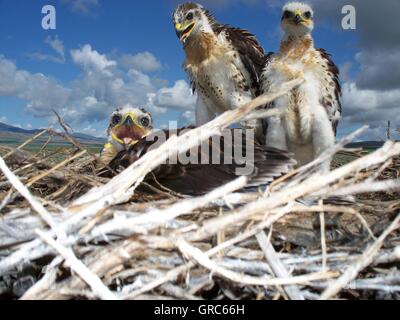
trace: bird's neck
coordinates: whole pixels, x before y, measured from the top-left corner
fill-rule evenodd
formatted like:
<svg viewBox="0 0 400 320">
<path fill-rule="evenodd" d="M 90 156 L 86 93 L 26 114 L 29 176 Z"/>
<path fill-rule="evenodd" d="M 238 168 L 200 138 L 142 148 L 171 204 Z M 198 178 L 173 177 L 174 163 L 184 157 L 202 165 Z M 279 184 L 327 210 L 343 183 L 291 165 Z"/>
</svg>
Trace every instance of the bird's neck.
<svg viewBox="0 0 400 320">
<path fill-rule="evenodd" d="M 311 34 L 307 33 L 308 34 L 296 35 L 291 34 L 289 35 L 285 34 L 280 46 L 280 52 L 285 55 L 289 55 L 294 58 L 302 56 L 305 52 L 314 47 L 313 40 Z"/>
<path fill-rule="evenodd" d="M 216 45 L 216 37 L 213 33 L 203 32 L 199 32 L 199 34 L 192 38 L 190 41 L 185 44 L 184 48 L 186 55 L 186 64 L 198 64 L 207 59 L 211 56 L 214 49 Z"/>
</svg>

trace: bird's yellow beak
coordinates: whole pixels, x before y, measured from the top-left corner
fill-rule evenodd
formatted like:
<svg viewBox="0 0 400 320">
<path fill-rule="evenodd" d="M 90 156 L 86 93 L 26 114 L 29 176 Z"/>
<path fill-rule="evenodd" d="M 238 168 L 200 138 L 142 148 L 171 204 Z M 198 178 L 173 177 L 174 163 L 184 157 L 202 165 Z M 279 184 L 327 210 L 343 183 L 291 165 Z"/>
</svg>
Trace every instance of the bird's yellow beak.
<svg viewBox="0 0 400 320">
<path fill-rule="evenodd" d="M 194 29 L 196 23 L 194 22 L 190 23 L 186 23 L 184 24 L 176 23 L 175 26 L 176 33 L 180 41 L 184 43 L 186 40 L 190 35 Z"/>
<path fill-rule="evenodd" d="M 298 10 L 296 10 L 295 12 L 294 10 L 293 22 L 296 24 L 302 24 L 307 25 L 309 24 L 309 20 L 305 18 L 302 11 Z"/>
<path fill-rule="evenodd" d="M 139 122 L 138 123 L 137 116 L 133 113 L 126 113 L 120 123 L 112 129 L 111 134 L 112 139 L 122 145 L 132 145 L 136 143 L 143 137 L 147 134 L 147 129 L 143 128 Z"/>
</svg>

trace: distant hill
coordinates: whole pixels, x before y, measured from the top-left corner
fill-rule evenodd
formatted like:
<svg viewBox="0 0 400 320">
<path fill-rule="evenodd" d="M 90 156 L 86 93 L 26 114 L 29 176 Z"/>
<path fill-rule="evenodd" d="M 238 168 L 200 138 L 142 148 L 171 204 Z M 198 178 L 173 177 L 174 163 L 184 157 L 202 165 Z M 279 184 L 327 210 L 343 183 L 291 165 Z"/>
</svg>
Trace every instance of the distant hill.
<svg viewBox="0 0 400 320">
<path fill-rule="evenodd" d="M 26 134 L 36 134 L 40 132 L 40 130 L 39 129 L 33 130 L 27 130 L 9 125 L 4 123 L 0 122 L 0 131 L 11 132 Z"/>
<path fill-rule="evenodd" d="M 0 122 L 0 143 L 18 143 L 28 139 L 42 131 L 42 129 L 38 129 L 28 130 L 9 125 L 4 123 Z M 81 133 L 73 133 L 72 136 L 82 143 L 88 145 L 97 145 L 102 144 L 107 140 L 104 138 L 100 138 Z M 60 137 L 54 137 L 53 140 L 54 142 L 63 143 L 68 143 Z M 45 134 L 37 141 L 40 142 L 48 139 L 48 134 Z"/>
</svg>

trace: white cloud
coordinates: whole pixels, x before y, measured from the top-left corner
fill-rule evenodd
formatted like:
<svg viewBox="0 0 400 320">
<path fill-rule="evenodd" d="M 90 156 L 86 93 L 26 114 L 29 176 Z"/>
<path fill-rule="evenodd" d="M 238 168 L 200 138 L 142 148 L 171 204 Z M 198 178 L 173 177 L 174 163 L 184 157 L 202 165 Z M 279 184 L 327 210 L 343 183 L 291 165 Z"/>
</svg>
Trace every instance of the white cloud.
<svg viewBox="0 0 400 320">
<path fill-rule="evenodd" d="M 65 51 L 63 42 L 59 39 L 57 35 L 54 38 L 50 36 L 47 37 L 45 41 L 45 43 L 49 45 L 59 56 L 65 59 Z"/>
<path fill-rule="evenodd" d="M 191 111 L 189 110 L 182 113 L 181 116 L 183 120 L 186 124 L 194 124 L 195 122 L 195 115 L 194 111 Z"/>
<path fill-rule="evenodd" d="M 113 66 L 117 65 L 116 61 L 108 60 L 106 56 L 97 52 L 96 50 L 92 50 L 91 44 L 86 44 L 80 49 L 71 50 L 71 55 L 74 62 L 75 63 L 81 66 L 86 70 L 102 71 L 107 72 L 106 69 Z"/>
<path fill-rule="evenodd" d="M 38 61 L 48 61 L 56 63 L 63 63 L 66 61 L 61 58 L 53 55 L 41 53 L 42 52 L 35 52 L 33 53 L 28 53 L 27 55 L 30 59 Z"/>
<path fill-rule="evenodd" d="M 0 118 L 0 122 L 5 123 L 7 123 L 8 122 L 8 118 L 4 116 L 1 116 Z"/>
<path fill-rule="evenodd" d="M 84 15 L 90 15 L 98 9 L 100 4 L 98 0 L 62 0 L 62 3 L 64 3 L 68 5 L 72 12 L 73 12 Z"/>
<path fill-rule="evenodd" d="M 27 110 L 38 116 L 43 116 L 48 115 L 49 107 L 57 109 L 65 104 L 69 95 L 69 89 L 66 88 L 58 84 L 54 79 L 47 77 L 40 73 L 34 74 L 24 70 L 17 69 L 16 64 L 0 55 L 0 96 L 13 96 L 28 101 L 27 106 Z"/>
<path fill-rule="evenodd" d="M 193 109 L 195 105 L 196 101 L 196 97 L 192 94 L 192 90 L 187 82 L 183 80 L 180 80 L 175 82 L 174 86 L 169 88 L 163 88 L 159 89 L 153 101 L 156 106 L 165 108 L 182 109 Z"/>
<path fill-rule="evenodd" d="M 63 42 L 57 36 L 53 37 L 49 36 L 45 39 L 45 43 L 52 48 L 53 51 L 55 51 L 55 54 L 45 54 L 41 52 L 36 52 L 28 54 L 28 57 L 34 60 L 43 61 L 49 61 L 57 63 L 65 63 L 66 59 L 65 58 L 65 51 Z"/>
<path fill-rule="evenodd" d="M 162 64 L 158 60 L 152 53 L 148 52 L 143 52 L 133 55 L 129 54 L 125 54 L 120 57 L 119 61 L 122 66 L 127 69 L 131 69 L 133 68 L 145 72 L 151 72 L 160 70 L 162 68 Z"/>
<path fill-rule="evenodd" d="M 400 126 L 400 113 L 398 112 L 398 108 L 400 100 L 400 89 L 386 90 L 385 91 L 366 89 L 360 89 L 355 82 L 349 82 L 344 84 L 343 89 L 343 107 L 344 114 L 343 121 L 347 123 L 353 123 L 368 124 L 375 128 L 386 124 L 389 119 L 396 125 Z"/>
<path fill-rule="evenodd" d="M 96 137 L 103 137 L 105 136 L 106 130 L 99 130 L 92 126 L 92 125 L 88 125 L 79 131 L 82 133 Z"/>
<path fill-rule="evenodd" d="M 357 84 L 362 88 L 386 90 L 387 89 L 394 89 L 399 87 L 400 81 L 400 48 L 396 49 L 380 50 L 363 50 L 356 55 L 356 59 L 360 66 L 360 72 L 357 77 Z"/>
<path fill-rule="evenodd" d="M 133 68 L 126 70 L 117 63 L 118 57 L 111 59 L 105 54 L 100 53 L 87 44 L 80 48 L 71 51 L 72 61 L 81 68 L 80 74 L 66 86 L 60 84 L 56 80 L 42 74 L 35 74 L 17 68 L 16 63 L 0 55 L 0 96 L 16 97 L 26 102 L 26 110 L 35 116 L 47 118 L 50 122 L 54 120 L 52 109 L 57 110 L 62 117 L 74 128 L 92 135 L 103 135 L 103 131 L 93 132 L 99 127 L 99 123 L 107 120 L 111 112 L 117 107 L 128 103 L 140 107 L 144 107 L 156 117 L 167 112 L 170 108 L 184 110 L 192 110 L 196 98 L 192 95 L 188 82 L 179 79 L 172 87 L 160 87 L 168 85 L 164 79 L 153 78 L 146 72 Z"/>
<path fill-rule="evenodd" d="M 152 113 L 156 115 L 166 114 L 165 113 L 169 110 L 166 108 L 157 106 L 154 101 L 157 95 L 156 93 L 152 92 L 151 92 L 147 94 L 147 96 L 146 109 Z"/>
</svg>

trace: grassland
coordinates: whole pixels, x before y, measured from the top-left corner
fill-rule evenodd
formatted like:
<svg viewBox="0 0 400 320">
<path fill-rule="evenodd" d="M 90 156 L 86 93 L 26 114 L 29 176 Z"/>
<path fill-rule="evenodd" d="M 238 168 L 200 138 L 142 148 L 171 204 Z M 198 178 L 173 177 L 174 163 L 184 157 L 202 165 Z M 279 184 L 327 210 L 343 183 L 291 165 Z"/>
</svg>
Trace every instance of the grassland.
<svg viewBox="0 0 400 320">
<path fill-rule="evenodd" d="M 64 160 L 65 158 L 70 157 L 72 144 L 64 142 L 53 142 L 46 145 L 46 150 L 41 152 L 40 156 L 47 158 L 48 162 L 53 164 L 58 163 Z M 33 155 L 37 155 L 41 150 L 45 142 L 43 141 L 37 141 L 29 144 L 22 149 L 32 154 Z M 99 154 L 104 144 L 88 144 L 82 143 L 82 145 L 89 153 L 94 154 Z M 1 141 L 1 145 L 7 147 L 16 148 L 21 145 L 21 141 L 9 141 L 5 142 Z M 5 151 L 0 149 L 0 156 L 4 156 Z"/>
<path fill-rule="evenodd" d="M 57 161 L 54 162 L 61 161 L 64 159 L 62 155 L 65 151 L 70 150 L 72 145 L 70 143 L 62 141 L 57 141 L 49 144 L 46 148 L 46 153 L 47 155 L 58 152 Z M 349 163 L 357 158 L 356 154 L 346 153 L 341 152 L 336 155 L 334 159 L 334 166 L 340 166 Z M 31 143 L 22 149 L 36 155 L 41 149 L 46 142 L 46 139 L 39 139 Z M 86 143 L 82 143 L 82 146 L 87 149 L 89 153 L 94 154 L 99 154 L 104 144 Z M 1 141 L 1 145 L 10 147 L 15 148 L 21 145 L 23 141 L 12 139 L 6 141 Z M 365 155 L 370 153 L 376 150 L 376 148 L 368 147 L 362 149 L 361 153 Z M 0 153 L 1 156 L 1 150 Z"/>
</svg>

